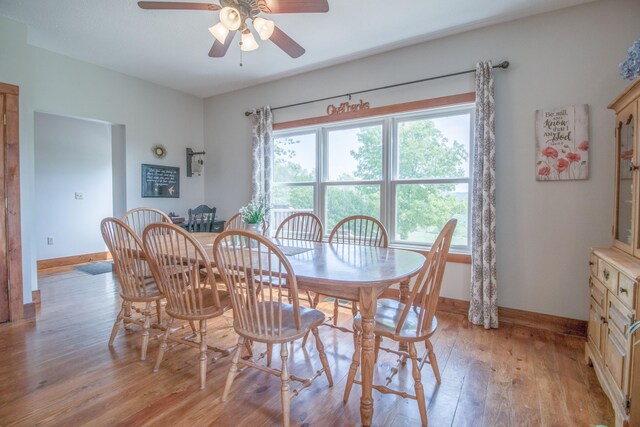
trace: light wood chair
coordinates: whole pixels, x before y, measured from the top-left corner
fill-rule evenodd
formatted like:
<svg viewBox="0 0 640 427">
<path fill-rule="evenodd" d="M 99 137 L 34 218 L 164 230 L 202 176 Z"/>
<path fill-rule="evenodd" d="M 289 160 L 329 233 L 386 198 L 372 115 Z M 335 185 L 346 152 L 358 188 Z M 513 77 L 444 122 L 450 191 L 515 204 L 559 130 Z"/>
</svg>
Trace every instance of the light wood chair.
<svg viewBox="0 0 640 427">
<path fill-rule="evenodd" d="M 138 208 L 135 208 L 128 211 L 122 216 L 122 220 L 141 238 L 142 234 L 147 225 L 154 223 L 172 223 L 172 221 L 168 215 L 157 209 L 145 207 Z"/>
<path fill-rule="evenodd" d="M 148 265 L 146 261 L 146 256 L 142 242 L 133 229 L 120 219 L 110 217 L 102 220 L 101 225 L 101 232 L 104 240 L 113 258 L 114 268 L 119 285 L 122 305 L 114 323 L 108 345 L 112 346 L 121 324 L 133 323 L 143 327 L 141 354 L 141 360 L 145 360 L 149 339 L 149 330 L 151 326 L 151 305 L 155 303 L 158 324 L 152 327 L 162 329 L 161 320 L 160 301 L 165 297 L 153 279 L 147 275 Z M 131 312 L 144 315 L 142 319 L 134 317 Z M 144 305 L 144 309 L 137 308 L 136 303 Z"/>
<path fill-rule="evenodd" d="M 427 425 L 427 415 L 425 398 L 421 378 L 421 370 L 425 363 L 430 363 L 438 384 L 442 383 L 436 357 L 430 339 L 436 330 L 438 322 L 435 314 L 438 302 L 446 261 L 457 220 L 451 219 L 446 224 L 435 241 L 419 274 L 412 282 L 408 300 L 404 303 L 399 301 L 399 291 L 393 290 L 384 294 L 378 303 L 374 329 L 375 339 L 375 355 L 376 360 L 380 349 L 400 356 L 396 365 L 388 376 L 384 385 L 373 385 L 374 390 L 384 393 L 390 393 L 417 400 L 423 427 Z M 362 384 L 355 378 L 360 362 L 361 330 L 361 319 L 358 314 L 354 320 L 354 353 L 348 376 L 344 394 L 344 401 L 347 402 L 353 383 Z M 407 358 L 411 358 L 415 395 L 389 388 L 392 379 Z M 408 347 L 408 352 L 394 350 L 380 346 L 383 336 Z M 426 349 L 422 357 L 418 358 L 415 343 L 424 341 Z"/>
<path fill-rule="evenodd" d="M 238 365 L 256 368 L 281 378 L 281 391 L 283 422 L 285 426 L 289 426 L 289 414 L 290 400 L 324 372 L 331 387 L 333 384 L 330 369 L 318 331 L 318 327 L 324 320 L 324 314 L 318 310 L 301 307 L 299 303 L 296 277 L 289 262 L 278 247 L 266 238 L 250 231 L 230 230 L 219 235 L 214 244 L 215 260 L 221 275 L 231 295 L 234 313 L 234 328 L 239 338 L 225 386 L 222 398 L 223 402 L 227 400 L 233 381 L 239 372 Z M 303 337 L 309 330 L 313 333 L 323 369 L 319 370 L 313 378 L 303 379 L 290 375 L 287 366 L 289 343 Z M 278 370 L 259 364 L 253 360 L 240 359 L 240 353 L 247 340 L 264 343 L 268 345 L 280 344 L 282 368 Z M 301 388 L 290 392 L 289 379 L 303 383 Z M 283 286 L 287 286 L 289 295 L 285 296 L 277 289 Z"/>
<path fill-rule="evenodd" d="M 150 225 L 144 230 L 143 237 L 145 249 L 149 257 L 153 275 L 167 298 L 166 312 L 169 317 L 169 321 L 161 342 L 154 369 L 157 373 L 167 348 L 167 340 L 188 345 L 200 349 L 199 367 L 200 389 L 205 387 L 207 363 L 207 351 L 211 350 L 228 356 L 228 350 L 218 348 L 207 344 L 207 320 L 220 316 L 231 307 L 228 292 L 218 291 L 210 259 L 201 245 L 187 231 L 173 224 L 156 223 Z M 192 326 L 199 321 L 199 330 L 186 337 L 173 334 L 183 327 L 172 328 L 175 319 L 188 321 Z M 199 332 L 199 343 L 196 339 Z"/>
<path fill-rule="evenodd" d="M 284 219 L 278 227 L 275 234 L 275 238 L 299 240 L 321 242 L 323 235 L 323 227 L 320 219 L 315 214 L 308 212 L 299 212 L 291 215 Z"/>
<path fill-rule="evenodd" d="M 226 220 L 224 229 L 225 231 L 230 230 L 246 230 L 247 226 L 242 220 L 240 212 L 234 214 L 227 222 Z M 263 218 L 262 225 L 262 232 L 265 236 L 268 229 L 268 225 L 267 221 Z"/>
<path fill-rule="evenodd" d="M 357 245 L 383 247 L 388 247 L 388 234 L 383 224 L 378 220 L 372 217 L 363 215 L 357 215 L 344 218 L 333 228 L 329 236 L 329 242 Z M 334 302 L 334 308 L 332 320 L 334 327 L 347 332 L 352 332 L 344 328 L 338 327 L 339 306 L 339 301 L 337 297 Z M 352 312 L 354 316 L 357 312 L 356 302 L 352 302 Z M 320 301 L 315 301 L 316 305 Z"/>
</svg>

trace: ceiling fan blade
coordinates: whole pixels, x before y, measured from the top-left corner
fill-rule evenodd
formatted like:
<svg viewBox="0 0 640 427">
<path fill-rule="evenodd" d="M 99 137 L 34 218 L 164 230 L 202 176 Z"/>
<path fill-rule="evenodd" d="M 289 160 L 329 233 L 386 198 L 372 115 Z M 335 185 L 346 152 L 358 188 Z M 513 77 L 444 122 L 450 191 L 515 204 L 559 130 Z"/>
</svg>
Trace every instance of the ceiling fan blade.
<svg viewBox="0 0 640 427">
<path fill-rule="evenodd" d="M 158 10 L 210 10 L 214 11 L 222 8 L 218 5 L 210 3 L 201 3 L 179 2 L 167 2 L 145 1 L 139 1 L 138 6 L 143 9 L 147 9 L 149 10 L 153 9 Z"/>
<path fill-rule="evenodd" d="M 306 52 L 305 49 L 296 42 L 279 28 L 275 25 L 273 33 L 270 38 L 271 41 L 279 47 L 290 56 L 293 58 L 298 58 Z"/>
<path fill-rule="evenodd" d="M 224 44 L 221 43 L 216 39 L 209 53 L 209 57 L 224 57 L 227 51 L 235 36 L 236 31 L 230 31 L 225 40 Z"/>
<path fill-rule="evenodd" d="M 258 5 L 261 10 L 266 13 L 324 13 L 329 11 L 328 0 L 259 0 Z"/>
</svg>

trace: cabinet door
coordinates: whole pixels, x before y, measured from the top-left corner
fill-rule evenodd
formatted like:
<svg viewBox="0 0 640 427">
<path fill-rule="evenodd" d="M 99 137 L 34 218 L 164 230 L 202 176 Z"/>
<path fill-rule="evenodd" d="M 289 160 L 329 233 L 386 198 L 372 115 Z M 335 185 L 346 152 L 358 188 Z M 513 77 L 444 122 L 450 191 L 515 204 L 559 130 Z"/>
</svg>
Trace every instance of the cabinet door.
<svg viewBox="0 0 640 427">
<path fill-rule="evenodd" d="M 634 209 L 635 203 L 635 195 L 633 189 L 637 179 L 636 166 L 638 162 L 637 148 L 635 143 L 636 135 L 637 108 L 636 103 L 632 103 L 616 115 L 616 184 L 613 237 L 615 246 L 631 254 L 640 253 L 635 236 L 636 222 L 634 218 L 636 214 Z"/>
<path fill-rule="evenodd" d="M 596 356 L 601 358 L 603 353 L 603 346 L 604 342 L 603 337 L 605 330 L 604 326 L 605 318 L 599 305 L 591 298 L 590 305 L 588 328 L 588 338 L 592 346 L 597 352 Z"/>
<path fill-rule="evenodd" d="M 612 385 L 616 385 L 615 393 L 622 404 L 628 396 L 628 375 L 629 361 L 628 357 L 629 353 L 629 346 L 626 340 L 622 339 L 616 331 L 609 326 L 606 332 L 606 339 L 604 352 L 605 368 L 608 374 L 613 381 Z"/>
</svg>

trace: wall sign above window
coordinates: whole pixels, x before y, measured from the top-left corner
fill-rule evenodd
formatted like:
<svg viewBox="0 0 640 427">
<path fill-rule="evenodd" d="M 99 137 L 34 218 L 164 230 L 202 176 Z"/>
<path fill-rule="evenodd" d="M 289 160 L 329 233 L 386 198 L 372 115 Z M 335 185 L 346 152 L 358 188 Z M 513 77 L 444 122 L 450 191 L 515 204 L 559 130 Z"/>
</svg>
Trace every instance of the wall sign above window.
<svg viewBox="0 0 640 427">
<path fill-rule="evenodd" d="M 358 111 L 365 110 L 369 110 L 370 106 L 369 102 L 365 102 L 361 99 L 359 103 L 351 104 L 348 102 L 344 102 L 338 105 L 331 104 L 326 107 L 327 115 L 338 115 Z"/>
</svg>

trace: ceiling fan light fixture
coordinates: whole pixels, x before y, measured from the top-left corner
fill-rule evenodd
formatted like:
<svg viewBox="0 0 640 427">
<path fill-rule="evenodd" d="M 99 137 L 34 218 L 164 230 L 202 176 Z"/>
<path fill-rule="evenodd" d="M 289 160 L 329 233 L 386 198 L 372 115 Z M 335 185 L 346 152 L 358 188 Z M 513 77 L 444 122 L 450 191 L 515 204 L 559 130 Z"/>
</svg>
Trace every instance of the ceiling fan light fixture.
<svg viewBox="0 0 640 427">
<path fill-rule="evenodd" d="M 221 22 L 220 22 L 215 25 L 209 28 L 210 33 L 221 43 L 224 44 L 229 33 L 229 29 Z"/>
<path fill-rule="evenodd" d="M 240 13 L 237 9 L 230 7 L 223 7 L 219 13 L 219 17 L 221 22 L 228 30 L 233 31 L 238 30 L 241 24 L 241 18 Z"/>
<path fill-rule="evenodd" d="M 275 25 L 273 21 L 260 17 L 256 17 L 253 21 L 253 25 L 255 29 L 259 35 L 262 40 L 268 40 L 272 35 L 274 31 Z"/>
<path fill-rule="evenodd" d="M 241 50 L 244 51 L 251 51 L 256 50 L 259 46 L 253 35 L 250 31 L 247 31 L 242 33 L 241 38 Z"/>
</svg>

